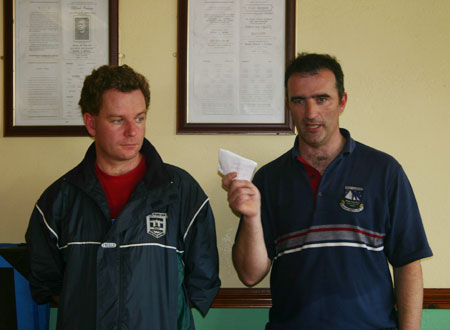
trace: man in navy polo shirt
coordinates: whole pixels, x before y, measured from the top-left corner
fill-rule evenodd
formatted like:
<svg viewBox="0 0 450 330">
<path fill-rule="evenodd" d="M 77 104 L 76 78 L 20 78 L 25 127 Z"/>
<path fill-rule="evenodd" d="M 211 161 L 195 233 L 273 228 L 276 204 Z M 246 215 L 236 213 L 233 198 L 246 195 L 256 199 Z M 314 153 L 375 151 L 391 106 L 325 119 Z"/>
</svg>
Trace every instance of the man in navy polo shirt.
<svg viewBox="0 0 450 330">
<path fill-rule="evenodd" d="M 335 58 L 328 55 L 303 53 L 288 66 L 285 77 L 286 99 L 298 132 L 293 148 L 258 171 L 253 181 L 234 180 L 236 173 L 225 175 L 222 182 L 228 189 L 228 200 L 231 208 L 242 215 L 233 251 L 233 261 L 242 282 L 248 286 L 253 286 L 262 280 L 272 267 L 271 276 L 272 306 L 266 328 L 272 330 L 328 329 L 339 330 L 420 329 L 423 294 L 423 286 L 420 259 L 431 256 L 432 252 L 428 244 L 415 198 L 409 182 L 401 166 L 393 157 L 355 141 L 347 130 L 339 128 L 339 116 L 344 110 L 347 100 L 341 67 Z M 389 263 L 393 266 L 394 286 L 389 271 Z"/>
</svg>

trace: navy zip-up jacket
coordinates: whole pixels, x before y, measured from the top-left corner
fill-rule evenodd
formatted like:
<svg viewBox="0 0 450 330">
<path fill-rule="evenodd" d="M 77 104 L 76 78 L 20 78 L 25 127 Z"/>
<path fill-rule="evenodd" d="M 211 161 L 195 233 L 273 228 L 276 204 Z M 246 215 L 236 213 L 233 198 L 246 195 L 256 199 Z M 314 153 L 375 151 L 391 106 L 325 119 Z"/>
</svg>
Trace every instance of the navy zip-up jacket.
<svg viewBox="0 0 450 330">
<path fill-rule="evenodd" d="M 205 315 L 220 287 L 214 217 L 207 197 L 196 181 L 184 170 L 164 163 L 153 146 L 145 139 L 141 152 L 146 157 L 147 171 L 145 177 L 136 187 L 127 204 L 112 224 L 106 197 L 94 173 L 95 143 L 91 145 L 81 163 L 50 186 L 42 195 L 34 208 L 26 235 L 30 259 L 30 282 L 33 298 L 40 303 L 49 301 L 52 296 L 60 296 L 57 329 L 138 330 L 161 330 L 194 329 L 189 303 L 198 308 Z"/>
</svg>

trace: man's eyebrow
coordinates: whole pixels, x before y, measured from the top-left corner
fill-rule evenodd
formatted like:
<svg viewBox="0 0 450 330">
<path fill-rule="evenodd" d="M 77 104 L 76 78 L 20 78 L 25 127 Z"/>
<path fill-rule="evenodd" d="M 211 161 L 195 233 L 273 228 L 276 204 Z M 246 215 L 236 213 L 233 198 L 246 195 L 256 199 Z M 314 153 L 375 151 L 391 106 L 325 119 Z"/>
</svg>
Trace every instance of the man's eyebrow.
<svg viewBox="0 0 450 330">
<path fill-rule="evenodd" d="M 111 118 L 115 117 L 116 118 L 120 118 L 124 117 L 124 114 L 109 114 L 108 113 L 107 118 Z M 146 112 L 145 110 L 141 112 L 137 114 L 136 113 L 136 117 L 147 114 L 147 110 Z"/>
<path fill-rule="evenodd" d="M 329 98 L 330 96 L 329 94 L 325 93 L 321 94 L 319 94 L 311 96 L 314 98 L 323 98 L 321 97 Z"/>
<path fill-rule="evenodd" d="M 316 99 L 321 98 L 330 98 L 330 95 L 326 93 L 322 93 L 324 94 L 317 94 L 310 96 L 292 96 L 290 99 L 290 101 L 303 100 L 310 98 Z"/>
<path fill-rule="evenodd" d="M 303 96 L 293 96 L 289 99 L 292 101 L 297 100 L 302 100 L 307 98 Z"/>
<path fill-rule="evenodd" d="M 135 118 L 143 116 L 146 116 L 147 115 L 147 111 L 143 111 L 141 112 L 137 114 L 136 114 Z"/>
</svg>

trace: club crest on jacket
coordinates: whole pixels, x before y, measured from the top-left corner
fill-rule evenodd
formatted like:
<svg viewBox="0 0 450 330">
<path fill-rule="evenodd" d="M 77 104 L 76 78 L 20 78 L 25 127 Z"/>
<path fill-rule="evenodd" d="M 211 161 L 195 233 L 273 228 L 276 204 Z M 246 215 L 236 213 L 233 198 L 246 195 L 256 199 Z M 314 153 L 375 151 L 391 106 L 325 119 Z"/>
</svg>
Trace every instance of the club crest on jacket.
<svg viewBox="0 0 450 330">
<path fill-rule="evenodd" d="M 149 215 L 148 214 L 146 218 L 147 228 L 147 233 L 155 237 L 155 238 L 159 238 L 165 235 L 166 233 L 166 221 L 168 216 L 167 213 L 160 213 L 156 212 Z"/>
</svg>

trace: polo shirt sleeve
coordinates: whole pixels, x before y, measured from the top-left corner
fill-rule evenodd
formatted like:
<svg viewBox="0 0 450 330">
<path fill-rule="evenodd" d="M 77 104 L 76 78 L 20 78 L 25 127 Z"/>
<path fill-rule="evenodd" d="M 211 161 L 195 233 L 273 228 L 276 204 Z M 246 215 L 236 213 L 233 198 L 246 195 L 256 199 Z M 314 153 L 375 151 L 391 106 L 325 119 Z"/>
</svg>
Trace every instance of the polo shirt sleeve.
<svg viewBox="0 0 450 330">
<path fill-rule="evenodd" d="M 418 207 L 411 185 L 406 175 L 401 166 L 397 163 L 392 170 L 393 175 L 389 181 L 388 195 L 389 203 L 390 228 L 386 234 L 385 243 L 385 253 L 390 263 L 395 267 L 400 267 L 420 259 L 432 256 L 432 252 L 429 246 Z"/>
</svg>

